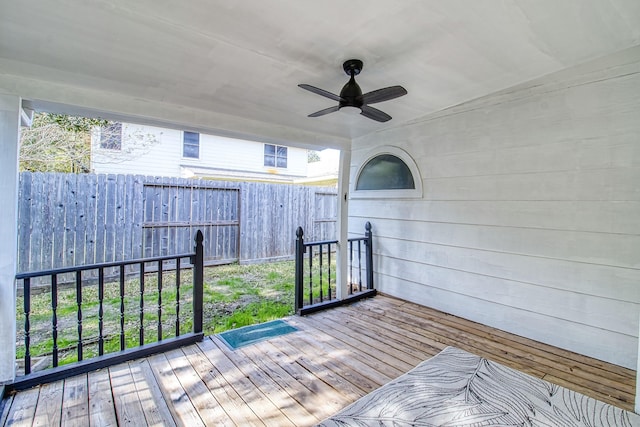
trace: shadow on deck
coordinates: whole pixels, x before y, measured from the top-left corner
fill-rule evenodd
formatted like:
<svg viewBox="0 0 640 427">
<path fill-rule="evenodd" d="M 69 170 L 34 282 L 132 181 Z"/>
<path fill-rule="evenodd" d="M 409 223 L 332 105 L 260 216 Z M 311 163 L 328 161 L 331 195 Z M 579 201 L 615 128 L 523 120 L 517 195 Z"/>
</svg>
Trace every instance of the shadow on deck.
<svg viewBox="0 0 640 427">
<path fill-rule="evenodd" d="M 520 337 L 407 302 L 384 296 L 379 296 L 350 305 L 302 317 L 293 317 L 286 319 L 300 331 L 231 351 L 217 336 L 207 337 L 200 343 L 44 385 L 6 397 L 0 408 L 0 426 L 17 424 L 38 425 L 187 425 L 191 427 L 209 425 L 313 425 L 451 345 L 625 409 L 632 410 L 635 390 L 635 371 L 623 368 Z"/>
</svg>

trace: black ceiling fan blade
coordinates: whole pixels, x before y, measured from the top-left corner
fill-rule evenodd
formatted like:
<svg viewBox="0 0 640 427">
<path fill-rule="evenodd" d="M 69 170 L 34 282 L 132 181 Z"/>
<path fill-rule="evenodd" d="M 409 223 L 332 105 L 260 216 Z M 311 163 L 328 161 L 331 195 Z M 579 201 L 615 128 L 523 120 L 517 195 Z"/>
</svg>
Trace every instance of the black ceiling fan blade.
<svg viewBox="0 0 640 427">
<path fill-rule="evenodd" d="M 363 104 L 370 104 L 377 103 L 393 99 L 407 94 L 407 91 L 401 86 L 392 86 L 372 91 L 362 95 Z"/>
<path fill-rule="evenodd" d="M 309 115 L 307 116 L 310 117 L 317 117 L 321 116 L 334 112 L 338 111 L 340 108 L 337 104 L 336 106 L 330 107 L 316 112 Z"/>
<path fill-rule="evenodd" d="M 306 84 L 299 84 L 298 86 L 301 88 L 322 96 L 326 97 L 335 101 L 346 101 L 341 97 L 325 90 Z"/>
<path fill-rule="evenodd" d="M 389 121 L 392 117 L 384 112 L 373 107 L 368 106 L 364 104 L 361 108 L 361 112 L 360 114 L 366 117 L 379 122 L 384 122 Z"/>
</svg>

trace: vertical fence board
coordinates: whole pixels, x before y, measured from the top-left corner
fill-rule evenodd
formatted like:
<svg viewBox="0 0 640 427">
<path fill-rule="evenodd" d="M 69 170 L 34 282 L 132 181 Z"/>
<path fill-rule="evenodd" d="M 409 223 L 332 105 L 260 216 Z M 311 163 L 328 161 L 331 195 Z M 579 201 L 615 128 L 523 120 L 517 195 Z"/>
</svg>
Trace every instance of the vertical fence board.
<svg viewBox="0 0 640 427">
<path fill-rule="evenodd" d="M 64 243 L 65 251 L 61 266 L 64 267 L 76 265 L 74 257 L 76 229 L 75 227 L 76 195 L 75 193 L 76 175 L 71 174 L 67 174 L 65 178 L 65 203 L 65 226 Z M 36 268 L 32 264 L 31 270 L 38 270 L 41 268 Z"/>
<path fill-rule="evenodd" d="M 84 243 L 85 247 L 84 254 L 84 264 L 91 264 L 96 262 L 96 234 L 98 225 L 98 221 L 95 221 L 97 205 L 97 175 L 85 175 L 86 180 L 84 184 L 86 201 L 85 200 L 86 211 L 85 216 L 83 221 L 85 226 L 85 236 Z"/>
<path fill-rule="evenodd" d="M 133 249 L 132 253 L 134 259 L 143 257 L 143 231 L 142 227 L 144 211 L 144 192 L 143 194 L 144 189 L 143 185 L 144 179 L 142 175 L 136 175 L 135 177 L 132 197 L 133 201 L 132 206 L 133 225 L 132 242 Z"/>
<path fill-rule="evenodd" d="M 128 256 L 133 253 L 132 238 L 134 226 L 133 204 L 134 194 L 134 176 L 130 175 L 125 175 L 124 188 L 125 186 L 124 195 L 124 200 L 123 209 L 124 215 L 123 240 L 123 245 L 122 260 L 127 259 Z"/>
<path fill-rule="evenodd" d="M 116 213 L 118 202 L 118 192 L 117 175 L 108 174 L 106 182 L 106 195 L 105 226 L 106 230 L 105 241 L 105 261 L 108 262 L 116 260 L 116 242 L 117 236 L 120 231 L 117 227 L 117 217 Z"/>
<path fill-rule="evenodd" d="M 39 195 L 43 193 L 43 173 L 34 173 L 31 186 L 31 196 L 32 204 L 30 208 L 31 213 L 30 240 L 30 267 L 35 263 L 42 265 L 42 234 L 43 230 L 42 225 L 42 215 L 43 200 Z"/>
<path fill-rule="evenodd" d="M 126 227 L 127 218 L 125 216 L 125 196 L 126 189 L 125 185 L 126 181 L 124 175 L 116 175 L 116 203 L 115 207 L 116 223 L 115 227 L 116 229 L 116 236 L 114 244 L 114 256 L 113 261 L 120 261 L 124 259 L 124 236 L 122 232 Z"/>
<path fill-rule="evenodd" d="M 86 263 L 85 258 L 85 254 L 87 247 L 87 217 L 91 213 L 87 211 L 87 203 L 89 198 L 90 186 L 87 182 L 79 182 L 77 178 L 76 197 L 76 226 L 75 253 L 76 265 L 83 265 Z"/>
<path fill-rule="evenodd" d="M 31 212 L 30 208 L 32 203 L 31 194 L 32 174 L 29 173 L 25 174 L 20 174 L 19 184 L 18 201 L 18 240 L 20 243 L 18 257 L 18 271 L 28 271 L 30 268 L 30 230 L 32 222 L 31 219 Z"/>
<path fill-rule="evenodd" d="M 43 264 L 46 270 L 52 268 L 53 260 L 53 241 L 54 237 L 51 232 L 54 223 L 53 214 L 55 211 L 55 193 L 52 192 L 48 177 L 43 174 L 42 179 L 42 218 L 42 244 L 41 253 Z"/>
<path fill-rule="evenodd" d="M 57 267 L 62 265 L 60 261 L 64 259 L 65 251 L 64 243 L 65 239 L 65 194 L 64 192 L 66 175 L 61 173 L 57 173 L 52 175 L 53 183 L 53 188 L 50 189 L 51 192 L 55 192 L 55 208 L 52 215 L 55 217 L 54 227 L 52 231 L 54 236 L 52 267 Z M 26 270 L 18 270 L 21 271 L 28 271 Z"/>
<path fill-rule="evenodd" d="M 106 188 L 106 183 L 107 175 L 97 175 L 96 202 L 96 215 L 95 219 L 96 231 L 95 244 L 96 248 L 95 253 L 95 262 L 100 263 L 106 261 L 106 247 L 105 240 L 107 233 L 105 216 L 107 208 L 107 191 L 100 191 Z"/>
</svg>

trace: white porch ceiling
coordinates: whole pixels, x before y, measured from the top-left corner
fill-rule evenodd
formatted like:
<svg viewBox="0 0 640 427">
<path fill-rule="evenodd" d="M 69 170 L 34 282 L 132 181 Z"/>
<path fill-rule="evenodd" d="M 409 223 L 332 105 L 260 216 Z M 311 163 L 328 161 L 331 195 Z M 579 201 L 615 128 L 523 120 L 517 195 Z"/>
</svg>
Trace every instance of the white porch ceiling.
<svg viewBox="0 0 640 427">
<path fill-rule="evenodd" d="M 404 0 L 400 1 L 224 0 L 159 1 L 155 0 L 40 0 L 30 1 L 0 0 L 0 92 L 16 93 L 42 106 L 73 105 L 79 109 L 101 111 L 225 134 L 294 142 L 304 146 L 346 146 L 351 139 L 388 127 L 393 127 L 455 105 L 624 48 L 640 44 L 640 0 Z M 364 91 L 399 84 L 408 90 L 407 96 L 376 105 L 394 118 L 385 124 L 339 112 L 318 118 L 306 118 L 308 114 L 333 105 L 332 101 L 297 88 L 297 84 L 306 83 L 337 93 L 347 80 L 340 64 L 350 57 L 364 60 L 364 70 L 357 80 Z"/>
</svg>

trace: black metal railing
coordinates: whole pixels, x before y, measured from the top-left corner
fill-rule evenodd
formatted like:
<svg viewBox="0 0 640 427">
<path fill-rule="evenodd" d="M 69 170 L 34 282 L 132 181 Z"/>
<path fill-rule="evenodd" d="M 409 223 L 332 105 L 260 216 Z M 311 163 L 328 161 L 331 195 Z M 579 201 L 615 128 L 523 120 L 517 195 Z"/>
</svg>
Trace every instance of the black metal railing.
<svg viewBox="0 0 640 427">
<path fill-rule="evenodd" d="M 299 226 L 296 232 L 295 275 L 295 309 L 300 314 L 305 314 L 322 309 L 328 308 L 365 297 L 375 295 L 373 280 L 373 258 L 372 254 L 373 244 L 371 225 L 368 221 L 365 226 L 365 233 L 364 237 L 348 239 L 348 262 L 347 295 L 341 299 L 337 299 L 336 260 L 336 251 L 338 240 L 332 240 L 313 242 L 304 242 L 304 230 Z"/>
<path fill-rule="evenodd" d="M 199 341 L 203 339 L 203 234 L 197 230 L 194 252 L 174 255 L 89 265 L 17 274 L 16 278 L 22 290 L 24 325 L 24 357 L 24 377 L 18 377 L 11 388 L 19 389 L 81 373 Z M 37 355 L 46 354 L 50 359 L 48 369 L 32 373 L 33 335 L 32 303 L 34 299 L 31 282 L 35 278 L 50 278 L 50 294 L 42 299 L 41 285 L 37 287 L 39 305 L 43 299 L 50 303 L 49 315 L 43 313 L 42 307 L 38 307 L 38 327 L 46 337 L 46 324 L 50 325 L 50 342 L 38 343 Z M 184 292 L 189 286 L 183 278 L 192 274 L 192 293 Z M 61 363 L 60 356 L 62 352 L 73 362 L 67 364 Z M 65 331 L 64 348 L 61 348 L 61 329 Z M 75 335 L 71 345 L 68 332 L 75 329 Z M 84 351 L 88 345 L 92 348 L 91 355 Z M 109 292 L 108 301 L 105 301 L 105 291 Z M 83 274 L 90 277 L 83 281 Z M 110 349 L 104 347 L 108 342 Z"/>
</svg>

